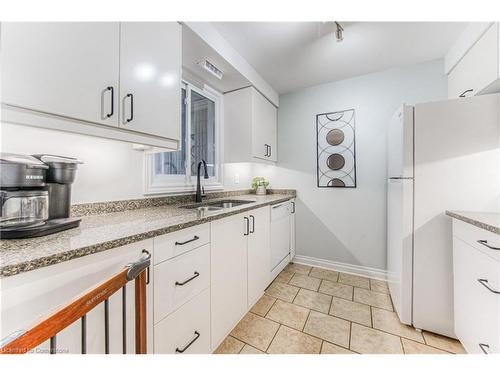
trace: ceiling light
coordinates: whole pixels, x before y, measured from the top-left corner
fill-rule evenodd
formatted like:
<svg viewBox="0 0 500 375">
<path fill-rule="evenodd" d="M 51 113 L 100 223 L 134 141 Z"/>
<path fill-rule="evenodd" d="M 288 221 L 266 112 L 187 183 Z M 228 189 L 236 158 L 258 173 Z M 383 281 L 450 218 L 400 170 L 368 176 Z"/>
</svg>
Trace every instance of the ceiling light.
<svg viewBox="0 0 500 375">
<path fill-rule="evenodd" d="M 336 21 L 335 20 L 336 29 L 334 33 L 335 33 L 336 41 L 339 42 L 343 41 L 343 32 L 344 30 L 340 24 Z"/>
</svg>

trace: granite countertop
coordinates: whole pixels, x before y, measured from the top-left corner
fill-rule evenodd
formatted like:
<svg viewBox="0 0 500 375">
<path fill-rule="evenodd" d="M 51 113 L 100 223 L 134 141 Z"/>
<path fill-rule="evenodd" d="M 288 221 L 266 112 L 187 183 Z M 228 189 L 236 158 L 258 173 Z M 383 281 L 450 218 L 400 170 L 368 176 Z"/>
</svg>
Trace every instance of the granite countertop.
<svg viewBox="0 0 500 375">
<path fill-rule="evenodd" d="M 0 278 L 10 276 L 110 249 L 186 228 L 257 208 L 286 201 L 296 196 L 295 191 L 285 190 L 280 193 L 274 193 L 263 196 L 253 194 L 229 195 L 225 198 L 255 201 L 252 203 L 208 213 L 201 213 L 195 210 L 185 209 L 179 207 L 193 202 L 182 201 L 178 203 L 112 212 L 83 216 L 80 227 L 46 236 L 29 239 L 9 240 L 0 240 Z"/>
<path fill-rule="evenodd" d="M 446 211 L 447 215 L 455 219 L 460 220 L 480 228 L 494 233 L 500 235 L 500 213 L 481 212 L 463 211 Z"/>
</svg>

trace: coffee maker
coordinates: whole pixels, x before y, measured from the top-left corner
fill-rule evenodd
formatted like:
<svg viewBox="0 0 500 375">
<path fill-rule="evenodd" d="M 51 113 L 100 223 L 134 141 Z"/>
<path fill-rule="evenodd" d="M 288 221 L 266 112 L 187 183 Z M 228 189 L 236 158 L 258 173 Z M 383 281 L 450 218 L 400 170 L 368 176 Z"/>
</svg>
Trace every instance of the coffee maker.
<svg viewBox="0 0 500 375">
<path fill-rule="evenodd" d="M 30 156 L 5 153 L 1 153 L 0 158 L 1 167 L 0 176 L 0 205 L 1 209 L 0 226 L 0 238 L 7 239 L 36 237 L 54 233 L 79 226 L 81 219 L 70 217 L 71 197 L 71 185 L 74 181 L 77 167 L 82 162 L 76 159 L 52 155 L 42 154 Z"/>
</svg>

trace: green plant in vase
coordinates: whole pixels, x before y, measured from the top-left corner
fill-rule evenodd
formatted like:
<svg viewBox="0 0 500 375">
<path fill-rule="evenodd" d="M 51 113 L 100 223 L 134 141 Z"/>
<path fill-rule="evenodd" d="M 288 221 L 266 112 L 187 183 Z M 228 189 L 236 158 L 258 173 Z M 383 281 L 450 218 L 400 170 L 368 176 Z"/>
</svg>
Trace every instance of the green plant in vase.
<svg viewBox="0 0 500 375">
<path fill-rule="evenodd" d="M 254 177 L 252 181 L 252 188 L 256 193 L 258 195 L 266 195 L 266 190 L 269 185 L 269 181 L 264 177 L 263 177 L 257 176 L 259 177 Z"/>
</svg>

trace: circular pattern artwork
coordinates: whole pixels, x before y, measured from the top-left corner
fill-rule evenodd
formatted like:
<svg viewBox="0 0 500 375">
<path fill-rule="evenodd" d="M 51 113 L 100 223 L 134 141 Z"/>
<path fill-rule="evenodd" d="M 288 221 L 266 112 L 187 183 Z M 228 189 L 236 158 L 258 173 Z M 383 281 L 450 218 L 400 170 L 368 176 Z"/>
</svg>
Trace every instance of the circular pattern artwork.
<svg viewBox="0 0 500 375">
<path fill-rule="evenodd" d="M 341 180 L 336 178 L 334 179 L 333 179 L 328 182 L 328 186 L 331 187 L 345 187 L 345 183 Z"/>
<path fill-rule="evenodd" d="M 329 131 L 326 137 L 327 143 L 333 146 L 336 146 L 340 144 L 344 141 L 344 132 L 340 129 L 334 129 Z"/>
<path fill-rule="evenodd" d="M 328 157 L 327 162 L 328 167 L 332 170 L 339 170 L 343 168 L 345 164 L 345 160 L 343 156 L 340 154 L 333 154 Z"/>
<path fill-rule="evenodd" d="M 318 187 L 356 187 L 355 148 L 355 111 L 352 109 L 343 111 L 320 114 L 316 116 L 317 134 L 317 167 Z"/>
</svg>

